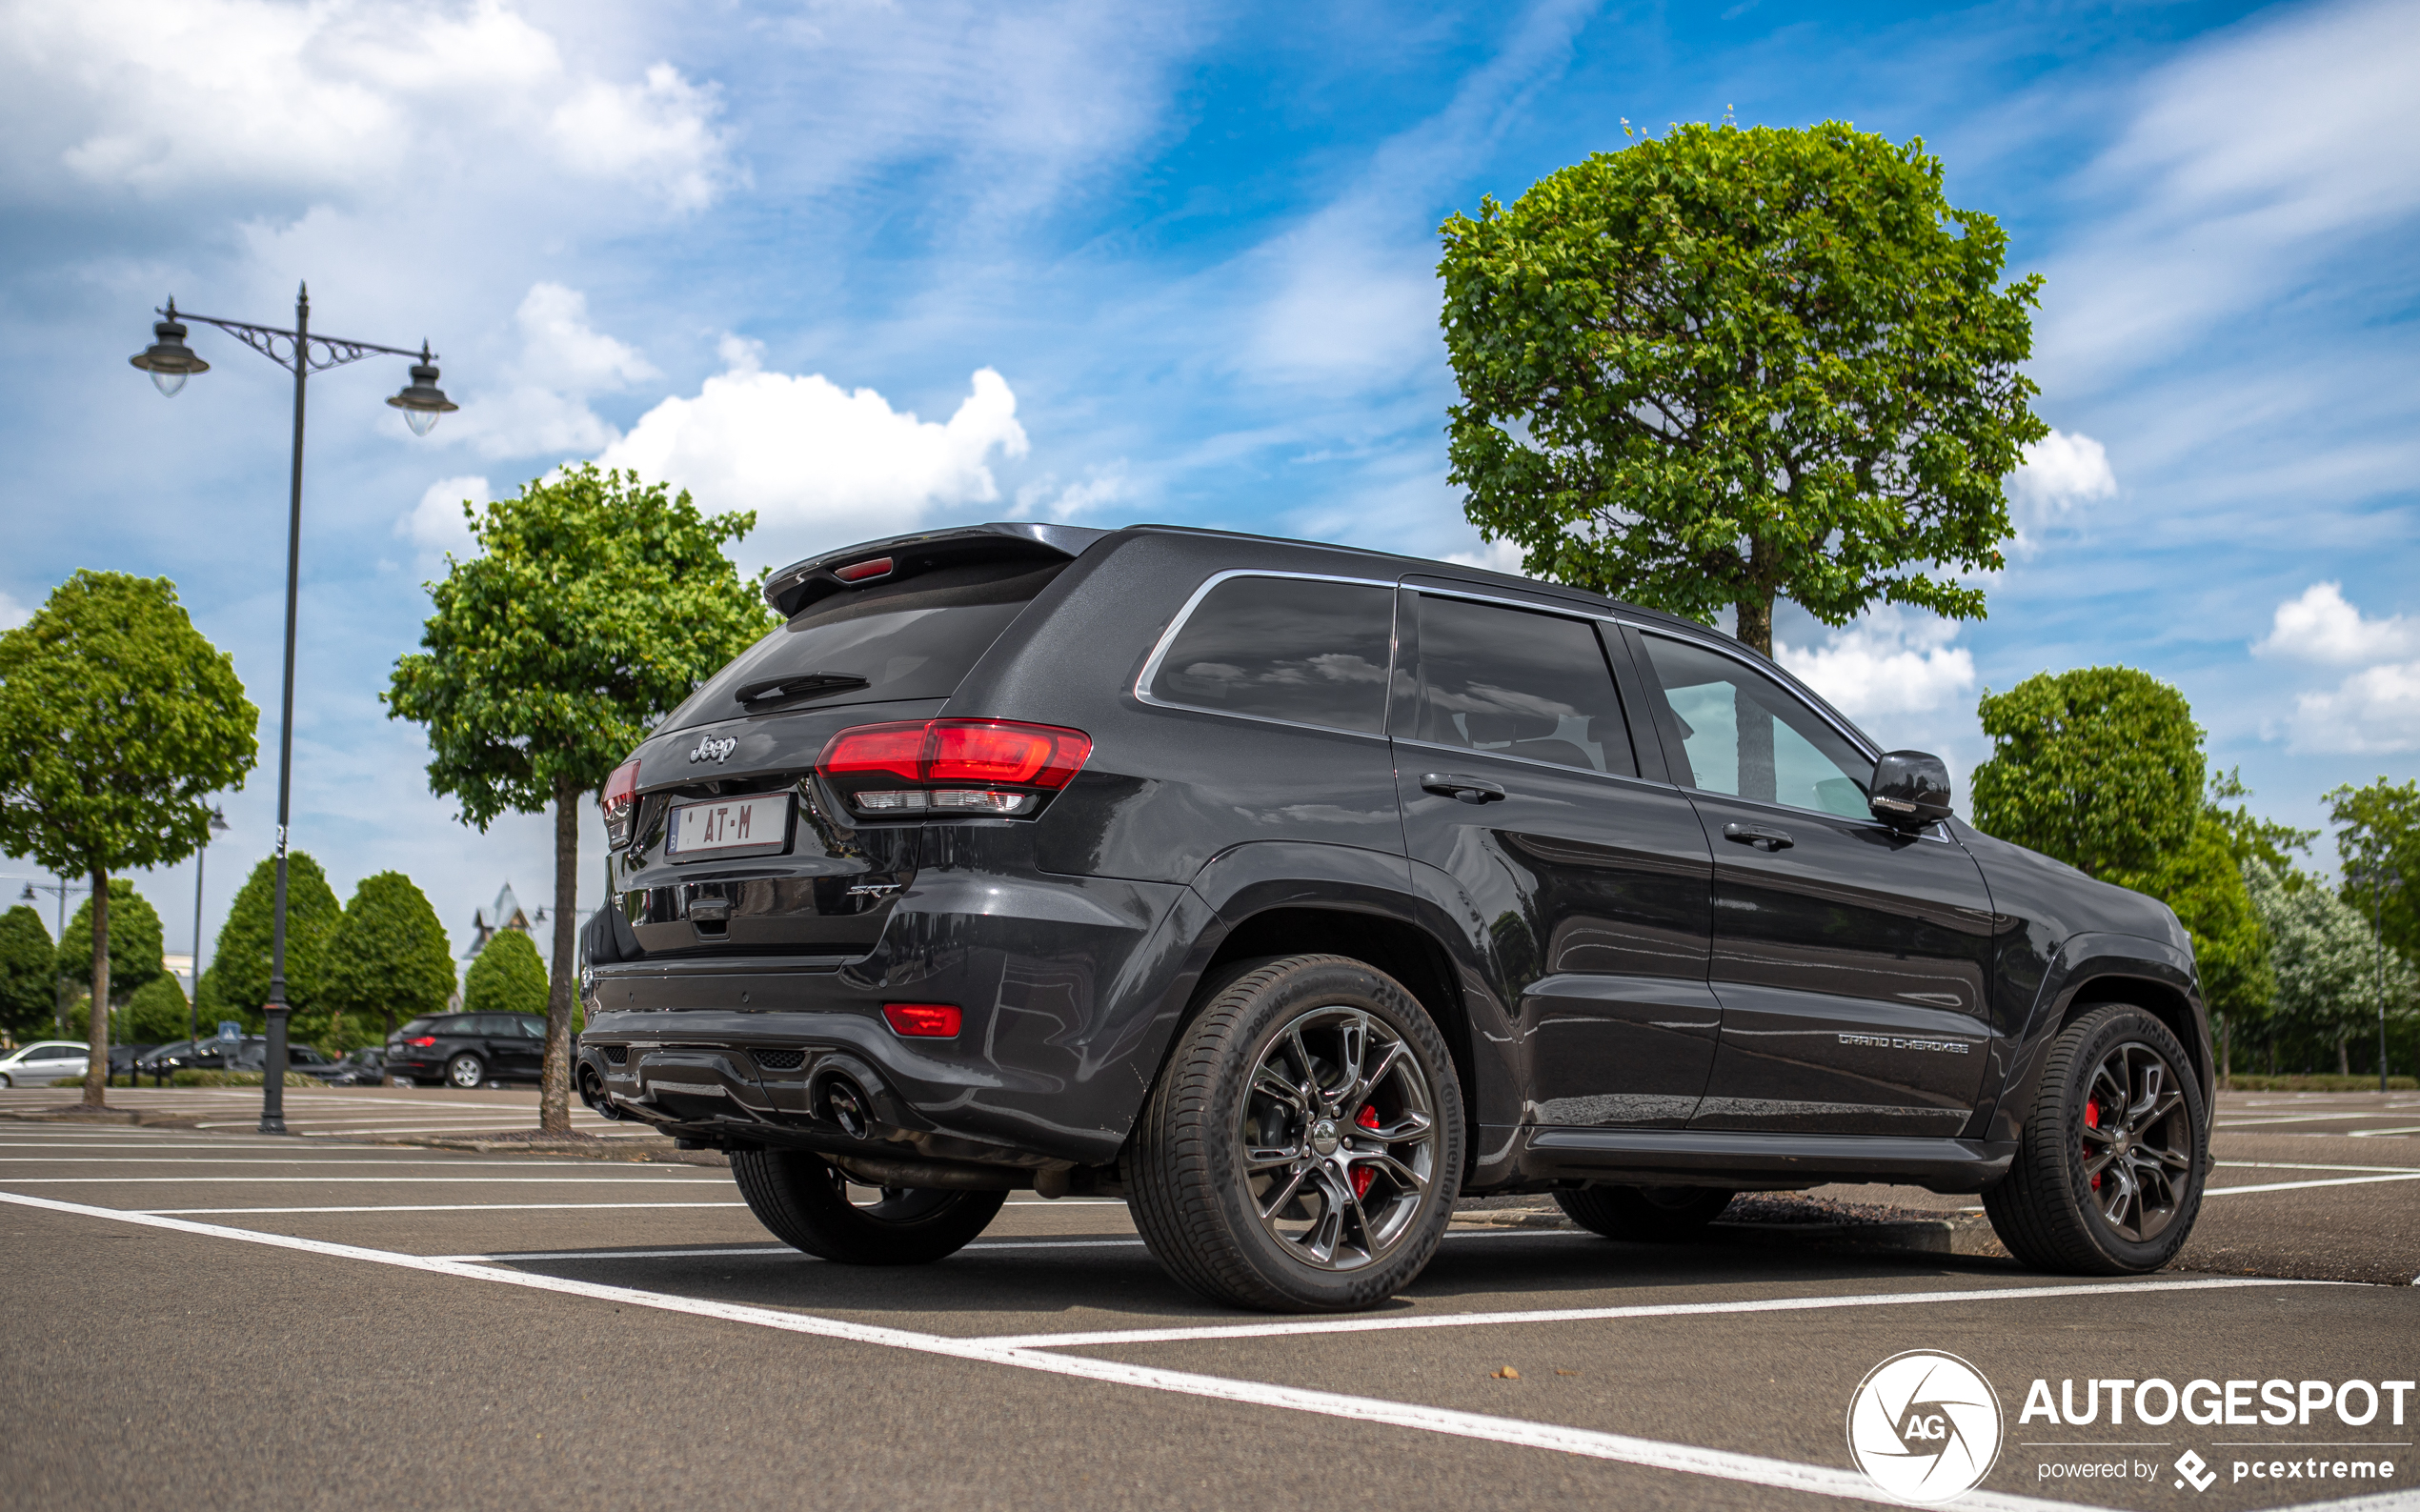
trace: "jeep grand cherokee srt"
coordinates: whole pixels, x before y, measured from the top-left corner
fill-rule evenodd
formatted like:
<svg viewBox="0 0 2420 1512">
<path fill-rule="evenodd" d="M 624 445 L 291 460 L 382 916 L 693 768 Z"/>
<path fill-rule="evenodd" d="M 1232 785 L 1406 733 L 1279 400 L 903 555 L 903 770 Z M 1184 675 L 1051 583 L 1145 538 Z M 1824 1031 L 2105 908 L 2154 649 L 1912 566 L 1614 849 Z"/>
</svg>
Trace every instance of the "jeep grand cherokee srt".
<svg viewBox="0 0 2420 1512">
<path fill-rule="evenodd" d="M 1458 1195 L 1548 1191 L 1581 1225 L 1625 1239 L 1685 1236 L 1738 1192 L 1872 1179 L 1979 1194 L 2010 1251 L 2037 1267 L 2114 1274 L 2159 1267 L 2184 1243 L 2206 1177 L 2211 1055 L 2189 941 L 2168 909 L 1960 823 L 1938 758 L 1883 749 L 1778 666 L 1706 627 L 1553 584 L 1369 552 L 1193 530 L 996 524 L 880 540 L 794 564 L 765 584 L 785 623 L 696 692 L 604 789 L 613 901 L 587 924 L 577 1085 L 589 1105 L 730 1153 L 739 1191 L 776 1237 L 831 1260 L 882 1264 L 934 1260 L 979 1234 L 1010 1191 L 1123 1194 L 1150 1249 L 1180 1280 L 1213 1300 L 1277 1310 L 1363 1308 L 1403 1287 L 1432 1257 Z"/>
</svg>

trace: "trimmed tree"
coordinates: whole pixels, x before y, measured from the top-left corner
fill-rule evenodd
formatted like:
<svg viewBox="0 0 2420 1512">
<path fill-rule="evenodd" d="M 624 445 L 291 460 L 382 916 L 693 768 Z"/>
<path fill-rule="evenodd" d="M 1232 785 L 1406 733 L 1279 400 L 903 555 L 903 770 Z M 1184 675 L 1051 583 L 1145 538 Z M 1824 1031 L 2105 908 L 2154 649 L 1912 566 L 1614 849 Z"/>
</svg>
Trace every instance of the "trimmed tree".
<svg viewBox="0 0 2420 1512">
<path fill-rule="evenodd" d="M 344 910 L 332 945 L 326 976 L 326 989 L 333 1014 L 383 1015 L 390 1034 L 398 1020 L 441 1011 L 455 989 L 455 972 L 447 936 L 427 897 L 406 875 L 391 870 L 364 879 Z M 332 1027 L 332 1038 L 342 1039 L 341 1022 Z"/>
<path fill-rule="evenodd" d="M 530 937 L 518 930 L 503 930 L 494 935 L 471 963 L 463 983 L 464 1011 L 535 1015 L 550 1012 L 550 984 L 548 972 Z"/>
<path fill-rule="evenodd" d="M 432 791 L 457 798 L 460 819 L 483 830 L 502 813 L 554 810 L 555 863 L 552 976 L 540 1107 L 542 1128 L 569 1132 L 570 1044 L 575 997 L 578 805 L 696 686 L 775 625 L 772 614 L 721 551 L 754 526 L 753 513 L 702 515 L 688 494 L 585 464 L 524 485 L 516 496 L 464 510 L 480 554 L 449 562 L 447 577 L 430 586 L 433 603 L 419 653 L 400 657 L 385 696 L 391 716 L 425 725 L 433 755 L 428 770 Z"/>
<path fill-rule="evenodd" d="M 2201 818 L 2206 764 L 2201 733 L 2184 697 L 2173 688 L 2134 669 L 2103 667 L 2030 676 L 2004 695 L 1984 694 L 1979 704 L 1980 720 L 1995 750 L 1969 778 L 1973 821 L 1978 828 L 2124 885 L 2158 871 L 2190 838 Z"/>
<path fill-rule="evenodd" d="M 322 1020 L 328 1010 L 326 980 L 330 948 L 343 912 L 319 865 L 307 852 L 290 851 L 288 857 L 288 908 L 285 968 L 291 1032 L 298 1042 L 312 1042 L 325 1036 Z M 219 1010 L 243 1022 L 250 1033 L 263 1030 L 271 969 L 276 865 L 273 856 L 257 863 L 236 895 L 214 945 L 210 978 Z"/>
<path fill-rule="evenodd" d="M 2027 408 L 2036 388 L 2024 374 L 2040 276 L 2001 285 L 2007 236 L 1992 217 L 1946 203 L 1940 161 L 1923 151 L 1830 121 L 1803 131 L 1686 124 L 1546 176 L 1508 208 L 1492 199 L 1442 224 L 1443 334 L 1463 400 L 1449 410 L 1450 479 L 1467 491 L 1466 514 L 1484 538 L 1519 544 L 1526 572 L 1707 621 L 1734 607 L 1739 639 L 1769 655 L 1773 600 L 1783 595 L 1838 626 L 1878 601 L 1916 605 L 1957 618 L 1981 616 L 1985 595 L 1957 574 L 2002 566 L 2001 543 L 2013 534 L 2001 480 L 2048 430 Z"/>
<path fill-rule="evenodd" d="M 126 1004 L 136 991 L 165 975 L 163 925 L 152 906 L 136 892 L 131 880 L 119 877 L 109 882 L 109 977 L 112 1009 Z M 91 976 L 93 938 L 91 903 L 89 897 L 72 915 L 57 952 L 56 970 L 59 977 L 84 980 Z"/>
<path fill-rule="evenodd" d="M 130 996 L 120 1020 L 130 1041 L 158 1044 L 186 1038 L 190 1021 L 188 1001 L 182 987 L 174 976 L 162 973 Z"/>
<path fill-rule="evenodd" d="M 0 1027 L 17 1038 L 46 1036 L 55 1025 L 58 998 L 55 946 L 36 909 L 19 903 L 0 917 Z"/>
<path fill-rule="evenodd" d="M 169 580 L 79 570 L 23 625 L 0 635 L 0 852 L 30 857 L 55 874 L 87 876 L 91 884 L 91 1057 L 83 1100 L 94 1107 L 105 1103 L 110 985 L 110 878 L 112 872 L 170 864 L 190 855 L 209 838 L 210 795 L 239 785 L 255 761 L 257 716 L 231 664 L 192 625 Z"/>
</svg>

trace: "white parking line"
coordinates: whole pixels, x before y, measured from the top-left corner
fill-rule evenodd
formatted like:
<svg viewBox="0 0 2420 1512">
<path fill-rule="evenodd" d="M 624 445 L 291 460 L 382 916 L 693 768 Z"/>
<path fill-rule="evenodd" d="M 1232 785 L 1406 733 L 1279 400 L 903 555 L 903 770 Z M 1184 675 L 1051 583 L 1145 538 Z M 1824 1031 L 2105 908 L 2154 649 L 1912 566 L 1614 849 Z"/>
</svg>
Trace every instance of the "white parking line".
<svg viewBox="0 0 2420 1512">
<path fill-rule="evenodd" d="M 252 1157 L 137 1157 L 129 1159 L 113 1156 L 36 1157 L 0 1156 L 0 1163 L 47 1164 L 69 1163 L 101 1163 L 123 1164 L 299 1165 L 315 1167 L 363 1165 L 385 1168 L 403 1166 L 436 1166 L 454 1169 L 494 1169 L 488 1158 L 469 1153 L 449 1157 L 429 1158 L 414 1150 L 399 1149 L 392 1157 L 348 1157 L 336 1156 L 272 1158 Z M 514 1169 L 595 1169 L 595 1161 L 583 1159 L 523 1159 L 514 1161 Z"/>
<path fill-rule="evenodd" d="M 2420 1126 L 2349 1131 L 2349 1137 L 2359 1138 L 2415 1135 L 2420 1133 Z"/>
<path fill-rule="evenodd" d="M 607 1203 L 546 1203 L 525 1204 L 500 1203 L 415 1205 L 258 1207 L 194 1208 L 160 1210 L 127 1210 L 153 1216 L 339 1214 L 452 1212 L 502 1212 L 584 1210 L 624 1211 L 654 1209 L 744 1208 L 744 1200 L 718 1201 Z"/>
<path fill-rule="evenodd" d="M 2205 1187 L 2205 1197 L 2213 1196 L 2294 1190 L 2420 1179 L 2420 1172 L 2403 1173 L 2299 1181 Z"/>
<path fill-rule="evenodd" d="M 2220 1278 L 1976 1289 L 1957 1292 L 1914 1292 L 1771 1299 L 1720 1302 L 1644 1304 L 1619 1307 L 1466 1313 L 1398 1314 L 1186 1327 L 988 1337 L 983 1342 L 1012 1348 L 1063 1348 L 1346 1333 L 1596 1321 L 1624 1319 L 1704 1316 L 1941 1304 L 2173 1291 L 2237 1289 L 2266 1285 L 2320 1286 L 2354 1284 L 2324 1281 Z"/>
<path fill-rule="evenodd" d="M 2402 1165 L 2391 1166 L 2365 1164 L 2314 1163 L 2227 1160 L 2213 1162 L 2221 1169 L 2259 1169 L 2406 1173 L 2420 1174 L 2420 1167 Z"/>
<path fill-rule="evenodd" d="M 466 1177 L 433 1175 L 411 1177 L 343 1176 L 332 1177 L 243 1176 L 239 1177 L 187 1176 L 166 1177 L 85 1177 L 8 1179 L 11 1185 L 47 1184 L 336 1184 L 451 1183 L 455 1184 L 708 1184 L 728 1188 L 728 1182 L 719 1179 L 646 1176 L 569 1177 Z"/>
<path fill-rule="evenodd" d="M 1830 1467 L 1456 1410 L 1128 1364 L 1043 1350 L 1016 1348 L 795 1313 L 579 1281 L 479 1264 L 242 1230 L 0 1192 L 0 1200 L 43 1209 L 571 1296 L 1072 1378 L 1557 1452 L 1746 1483 L 1891 1505 L 1900 1504 L 1861 1473 Z M 2045 1512 L 2072 1504 L 1975 1490 L 1960 1502 L 1977 1512 Z"/>
</svg>

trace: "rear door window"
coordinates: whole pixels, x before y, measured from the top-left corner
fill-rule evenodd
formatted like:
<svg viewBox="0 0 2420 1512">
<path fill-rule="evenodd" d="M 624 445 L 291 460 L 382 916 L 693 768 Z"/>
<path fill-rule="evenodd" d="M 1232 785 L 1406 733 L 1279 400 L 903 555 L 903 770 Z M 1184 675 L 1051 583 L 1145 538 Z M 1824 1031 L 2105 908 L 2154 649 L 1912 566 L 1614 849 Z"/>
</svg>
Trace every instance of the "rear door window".
<svg viewBox="0 0 2420 1512">
<path fill-rule="evenodd" d="M 1419 594 L 1409 600 L 1416 606 L 1419 696 L 1411 736 L 1422 741 L 1628 776 L 1638 775 L 1629 735 L 1598 629 L 1588 621 L 1501 605 Z"/>
<path fill-rule="evenodd" d="M 759 641 L 707 682 L 658 728 L 667 731 L 755 713 L 892 700 L 947 698 L 1018 614 L 1069 564 L 1064 560 L 1022 560 L 961 563 L 825 596 Z"/>
<path fill-rule="evenodd" d="M 1392 587 L 1318 579 L 1244 575 L 1220 580 L 1198 602 L 1151 668 L 1144 691 L 1160 702 L 1376 735 L 1383 731 L 1393 635 Z"/>
</svg>

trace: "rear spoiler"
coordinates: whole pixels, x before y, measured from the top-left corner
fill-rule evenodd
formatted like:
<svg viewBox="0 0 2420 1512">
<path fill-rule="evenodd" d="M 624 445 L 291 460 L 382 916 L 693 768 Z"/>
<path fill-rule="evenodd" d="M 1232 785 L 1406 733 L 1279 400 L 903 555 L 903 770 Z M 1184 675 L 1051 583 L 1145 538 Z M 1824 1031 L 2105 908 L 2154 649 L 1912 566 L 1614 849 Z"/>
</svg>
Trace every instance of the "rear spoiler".
<svg viewBox="0 0 2420 1512">
<path fill-rule="evenodd" d="M 819 599 L 856 585 L 893 580 L 947 564 L 977 560 L 1070 559 L 1112 532 L 1060 524 L 1023 522 L 998 522 L 904 535 L 857 544 L 797 562 L 771 575 L 761 589 L 766 601 L 787 619 Z"/>
</svg>

